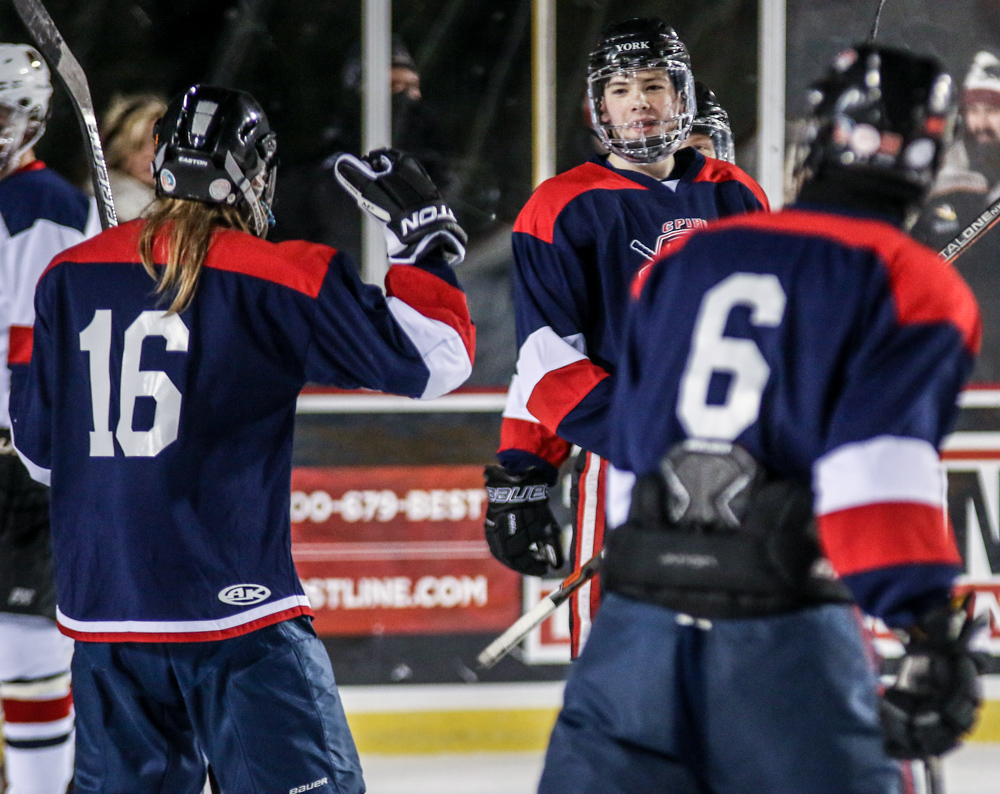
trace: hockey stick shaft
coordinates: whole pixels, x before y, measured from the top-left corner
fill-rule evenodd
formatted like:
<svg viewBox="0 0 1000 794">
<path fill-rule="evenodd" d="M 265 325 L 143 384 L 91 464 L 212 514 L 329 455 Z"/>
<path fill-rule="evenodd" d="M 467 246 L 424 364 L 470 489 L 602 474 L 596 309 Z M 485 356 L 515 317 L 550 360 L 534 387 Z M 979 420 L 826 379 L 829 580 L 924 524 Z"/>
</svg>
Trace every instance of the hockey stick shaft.
<svg viewBox="0 0 1000 794">
<path fill-rule="evenodd" d="M 13 0 L 17 13 L 29 31 L 38 49 L 61 81 L 69 94 L 82 131 L 89 162 L 92 181 L 102 228 L 107 229 L 118 224 L 110 184 L 88 83 L 82 68 L 66 44 L 50 16 L 40 0 Z"/>
<path fill-rule="evenodd" d="M 599 570 L 604 554 L 604 549 L 564 579 L 559 588 L 544 598 L 483 650 L 476 659 L 483 669 L 491 668 L 536 627 L 546 619 L 577 590 L 592 578 Z"/>
<path fill-rule="evenodd" d="M 943 775 L 942 776 L 940 756 L 931 756 L 923 760 L 927 794 L 944 794 Z"/>
<path fill-rule="evenodd" d="M 998 199 L 970 224 L 939 252 L 939 257 L 946 262 L 951 262 L 966 251 L 1000 220 L 1000 199 Z"/>
</svg>

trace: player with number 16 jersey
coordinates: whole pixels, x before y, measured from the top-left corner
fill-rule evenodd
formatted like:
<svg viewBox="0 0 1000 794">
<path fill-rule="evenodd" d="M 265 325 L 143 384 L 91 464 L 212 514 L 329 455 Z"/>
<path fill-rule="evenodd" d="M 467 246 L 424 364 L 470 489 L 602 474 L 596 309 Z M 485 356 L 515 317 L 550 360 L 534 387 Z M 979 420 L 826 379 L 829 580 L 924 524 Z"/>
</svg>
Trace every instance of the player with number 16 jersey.
<svg viewBox="0 0 1000 794">
<path fill-rule="evenodd" d="M 313 791 L 320 794 L 364 791 L 358 760 L 336 691 L 328 657 L 308 623 L 312 613 L 292 561 L 289 500 L 296 397 L 307 382 L 377 390 L 428 400 L 461 385 L 473 368 L 474 328 L 450 263 L 462 261 L 465 237 L 419 163 L 390 149 L 337 162 L 358 200 L 379 212 L 391 241 L 386 293 L 361 282 L 351 261 L 330 247 L 302 242 L 266 243 L 275 174 L 276 139 L 258 102 L 245 92 L 196 85 L 173 100 L 157 127 L 157 198 L 145 218 L 114 228 L 57 256 L 37 284 L 33 349 L 16 370 L 11 403 L 14 444 L 37 479 L 50 479 L 60 629 L 78 640 L 73 667 L 79 719 L 76 791 L 202 791 L 206 756 L 224 791 Z M 426 215 L 430 221 L 402 228 L 401 219 Z"/>
</svg>

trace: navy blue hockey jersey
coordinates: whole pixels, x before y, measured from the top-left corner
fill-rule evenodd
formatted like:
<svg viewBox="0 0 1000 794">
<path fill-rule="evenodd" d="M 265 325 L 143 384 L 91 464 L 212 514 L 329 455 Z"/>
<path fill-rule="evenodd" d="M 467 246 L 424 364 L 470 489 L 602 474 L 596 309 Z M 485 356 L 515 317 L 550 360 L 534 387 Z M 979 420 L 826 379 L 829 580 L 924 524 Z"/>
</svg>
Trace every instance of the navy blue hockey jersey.
<svg viewBox="0 0 1000 794">
<path fill-rule="evenodd" d="M 96 641 L 214 641 L 310 612 L 291 558 L 289 501 L 293 426 L 297 394 L 306 382 L 379 390 L 419 398 L 437 397 L 461 384 L 471 371 L 475 337 L 465 300 L 450 268 L 441 261 L 391 267 L 386 278 L 387 296 L 360 281 L 350 261 L 330 247 L 301 242 L 271 244 L 234 229 L 216 232 L 191 305 L 181 314 L 167 314 L 137 256 L 141 220 L 108 231 L 57 256 L 38 283 L 33 337 L 16 346 L 25 353 L 14 367 L 11 404 L 14 443 L 38 480 L 51 476 L 52 529 L 61 630 L 77 639 Z M 157 240 L 156 261 L 165 261 L 165 238 Z"/>
<path fill-rule="evenodd" d="M 62 251 L 101 231 L 96 205 L 63 177 L 45 166 L 42 161 L 35 160 L 0 181 L 0 362 L 0 427 L 9 428 L 8 400 L 9 394 L 9 373 L 6 365 L 10 328 L 30 329 L 34 316 L 34 291 L 38 280 L 53 257 Z"/>
<path fill-rule="evenodd" d="M 616 169 L 600 157 L 541 183 L 521 212 L 514 227 L 514 293 L 519 356 L 504 415 L 499 460 L 515 467 L 543 461 L 557 467 L 566 457 L 569 441 L 606 458 L 609 452 L 607 417 L 630 283 L 638 271 L 694 230 L 714 219 L 767 208 L 767 199 L 758 185 L 737 167 L 686 148 L 674 154 L 676 165 L 670 179 L 662 182 L 636 171 Z"/>
<path fill-rule="evenodd" d="M 728 219 L 688 238 L 673 254 L 654 265 L 630 312 L 613 408 L 614 471 L 609 479 L 609 522 L 617 527 L 627 515 L 632 476 L 653 471 L 673 444 L 690 437 L 739 442 L 773 474 L 812 484 L 821 542 L 826 554 L 865 611 L 896 625 L 909 623 L 922 608 L 947 597 L 960 561 L 945 512 L 945 477 L 937 449 L 957 414 L 956 399 L 970 372 L 980 339 L 980 319 L 974 296 L 955 270 L 895 227 L 880 220 L 795 208 L 777 214 Z"/>
</svg>

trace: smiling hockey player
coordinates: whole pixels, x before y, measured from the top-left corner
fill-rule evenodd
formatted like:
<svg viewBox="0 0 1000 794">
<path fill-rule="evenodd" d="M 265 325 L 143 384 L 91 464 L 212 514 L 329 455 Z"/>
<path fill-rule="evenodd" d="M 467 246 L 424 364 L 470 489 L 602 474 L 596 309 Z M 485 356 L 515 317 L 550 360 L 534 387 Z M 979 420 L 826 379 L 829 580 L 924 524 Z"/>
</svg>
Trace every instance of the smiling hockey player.
<svg viewBox="0 0 1000 794">
<path fill-rule="evenodd" d="M 325 650 L 311 629 L 311 610 L 291 560 L 289 502 L 293 423 L 298 392 L 307 381 L 431 399 L 461 384 L 471 371 L 475 332 L 449 263 L 462 261 L 465 238 L 419 164 L 395 151 L 380 150 L 361 160 L 344 154 L 336 167 L 359 203 L 379 217 L 390 241 L 387 293 L 361 283 L 352 263 L 329 247 L 301 242 L 265 243 L 275 176 L 276 139 L 258 102 L 243 92 L 197 85 L 173 100 L 157 127 L 156 200 L 146 217 L 113 229 L 56 257 L 38 284 L 31 364 L 16 371 L 11 404 L 15 445 L 39 479 L 53 481 L 52 526 L 61 630 L 77 640 L 72 672 L 79 719 L 75 793 L 201 792 L 207 757 L 223 790 L 355 794 L 364 790 L 359 763 Z M 401 219 L 427 214 L 434 218 L 403 231 Z"/>
<path fill-rule="evenodd" d="M 629 284 L 638 270 L 688 233 L 717 218 L 766 208 L 766 198 L 757 184 L 734 165 L 706 159 L 692 148 L 681 149 L 696 113 L 694 83 L 687 50 L 671 28 L 658 19 L 632 19 L 609 26 L 589 60 L 588 92 L 593 125 L 608 153 L 541 184 L 521 212 L 514 227 L 514 293 L 519 359 L 505 409 L 498 465 L 486 468 L 486 483 L 491 498 L 486 517 L 486 536 L 495 557 L 523 574 L 542 575 L 562 563 L 561 531 L 551 513 L 546 492 L 574 443 L 586 451 L 577 459 L 578 490 L 573 555 L 576 566 L 593 556 L 604 545 L 603 460 L 609 453 L 607 417 Z M 599 596 L 596 580 L 574 595 L 571 621 L 574 656 L 586 637 Z M 498 501 L 495 496 L 528 493 L 526 499 Z"/>
<path fill-rule="evenodd" d="M 955 746 L 972 725 L 978 701 L 976 665 L 968 646 L 975 623 L 950 595 L 961 561 L 946 521 L 944 476 L 937 448 L 956 417 L 956 400 L 979 348 L 980 324 L 975 299 L 956 271 L 901 231 L 904 219 L 926 194 L 950 138 L 954 112 L 951 81 L 934 59 L 865 44 L 844 53 L 812 94 L 810 144 L 799 202 L 782 213 L 725 220 L 692 235 L 637 282 L 638 297 L 630 310 L 614 399 L 607 555 L 601 574 L 606 596 L 585 650 L 570 672 L 563 708 L 552 735 L 540 791 L 580 794 L 901 794 L 901 770 L 893 759 L 935 756 Z M 881 705 L 852 597 L 864 611 L 907 633 L 901 676 Z"/>
</svg>

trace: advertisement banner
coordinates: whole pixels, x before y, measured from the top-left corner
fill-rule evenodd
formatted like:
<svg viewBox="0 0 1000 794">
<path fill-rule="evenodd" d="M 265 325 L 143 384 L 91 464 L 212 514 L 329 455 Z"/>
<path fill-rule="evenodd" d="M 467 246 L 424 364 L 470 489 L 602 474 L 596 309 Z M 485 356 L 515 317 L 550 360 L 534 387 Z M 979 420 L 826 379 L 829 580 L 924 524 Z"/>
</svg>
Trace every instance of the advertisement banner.
<svg viewBox="0 0 1000 794">
<path fill-rule="evenodd" d="M 303 585 L 317 616 L 314 625 L 319 635 L 430 634 L 501 632 L 517 619 L 521 611 L 521 577 L 493 560 L 483 537 L 483 521 L 486 499 L 481 466 L 399 466 L 395 467 L 297 467 L 293 469 L 291 502 L 292 552 Z"/>
</svg>

